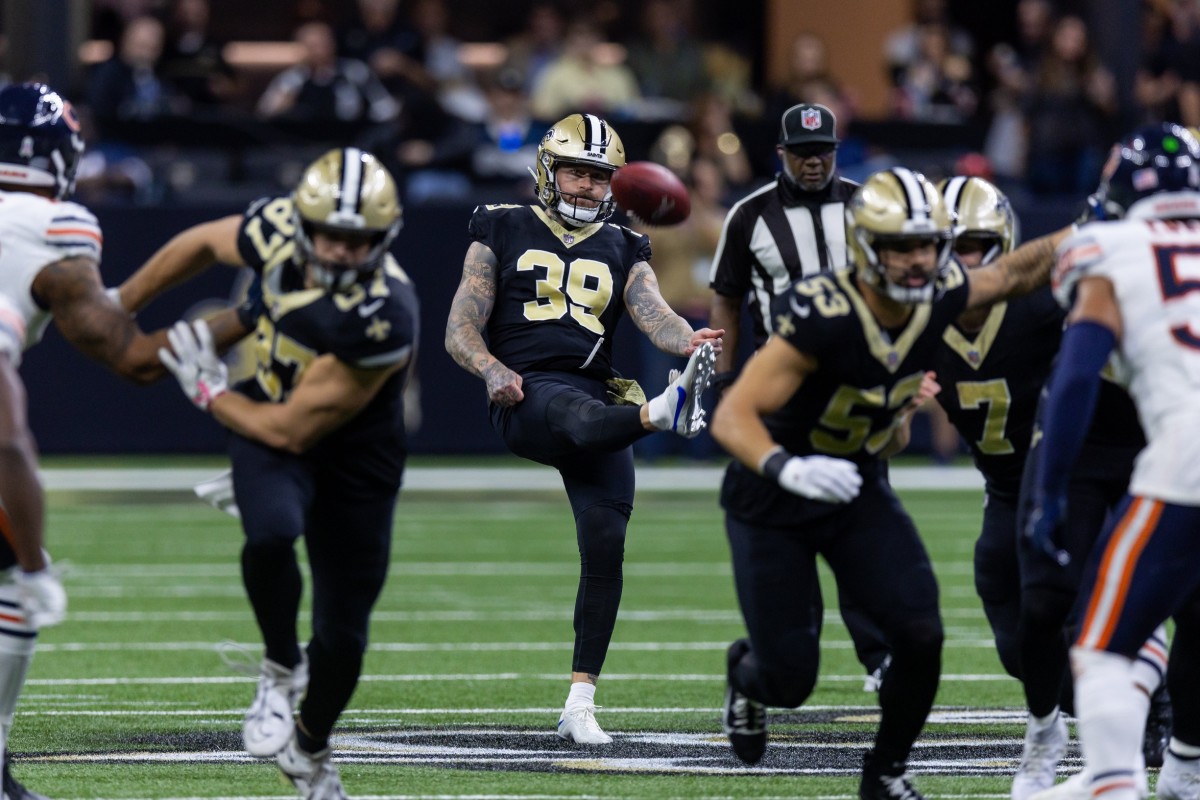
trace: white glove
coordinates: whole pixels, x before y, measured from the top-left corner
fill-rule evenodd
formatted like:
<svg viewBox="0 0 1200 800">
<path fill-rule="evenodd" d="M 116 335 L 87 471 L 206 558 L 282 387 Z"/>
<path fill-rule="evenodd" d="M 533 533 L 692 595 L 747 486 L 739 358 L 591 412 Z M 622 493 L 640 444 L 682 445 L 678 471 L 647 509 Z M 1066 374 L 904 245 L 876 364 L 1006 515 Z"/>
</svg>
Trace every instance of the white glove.
<svg viewBox="0 0 1200 800">
<path fill-rule="evenodd" d="M 161 362 L 174 374 L 185 394 L 201 410 L 207 411 L 213 400 L 228 390 L 228 369 L 216 354 L 210 330 L 206 322 L 201 319 L 190 324 L 185 321 L 178 321 L 168 332 L 168 340 L 172 349 L 160 348 L 158 354 Z"/>
<path fill-rule="evenodd" d="M 61 623 L 66 616 L 67 596 L 56 571 L 49 566 L 36 572 L 26 572 L 18 567 L 13 571 L 15 583 L 21 598 L 22 607 L 30 624 L 38 629 Z"/>
<path fill-rule="evenodd" d="M 818 455 L 804 457 L 792 456 L 785 463 L 777 478 L 779 484 L 789 492 L 820 501 L 832 503 L 846 503 L 858 495 L 862 482 L 856 465 L 851 461 Z"/>
</svg>

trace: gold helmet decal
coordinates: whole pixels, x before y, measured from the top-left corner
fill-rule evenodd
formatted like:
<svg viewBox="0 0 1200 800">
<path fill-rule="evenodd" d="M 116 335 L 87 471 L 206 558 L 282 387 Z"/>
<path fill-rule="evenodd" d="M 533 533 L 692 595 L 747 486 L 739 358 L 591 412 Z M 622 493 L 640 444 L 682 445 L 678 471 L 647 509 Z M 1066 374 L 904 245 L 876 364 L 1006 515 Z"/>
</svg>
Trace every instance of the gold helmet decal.
<svg viewBox="0 0 1200 800">
<path fill-rule="evenodd" d="M 971 238 L 983 240 L 987 244 L 981 264 L 988 264 L 1001 254 L 1011 252 L 1016 244 L 1016 218 L 1008 198 L 995 186 L 984 178 L 956 176 L 942 181 L 938 186 L 947 210 L 955 221 L 955 238 Z"/>
<path fill-rule="evenodd" d="M 296 237 L 299 255 L 310 265 L 319 283 L 328 290 L 345 291 L 378 268 L 402 223 L 402 209 L 395 183 L 391 175 L 371 153 L 355 148 L 338 148 L 327 152 L 306 168 L 292 196 L 296 227 Z M 318 232 L 341 234 L 361 234 L 369 239 L 372 245 L 368 255 L 360 265 L 322 264 L 313 251 L 312 235 Z"/>
<path fill-rule="evenodd" d="M 936 188 L 921 174 L 902 167 L 898 167 L 874 173 L 860 186 L 846 206 L 847 241 L 852 261 L 866 283 L 897 302 L 914 303 L 932 301 L 937 275 L 949 263 L 954 233 L 951 218 Z M 915 241 L 931 241 L 937 245 L 936 270 L 923 286 L 902 286 L 889 281 L 878 251 L 887 244 Z"/>
<path fill-rule="evenodd" d="M 610 192 L 595 211 L 577 207 L 572 196 L 565 196 L 558 189 L 555 174 L 557 169 L 565 164 L 585 165 L 613 172 L 626 164 L 625 151 L 620 137 L 603 118 L 590 114 L 573 114 L 554 124 L 543 137 L 538 149 L 536 168 L 531 170 L 535 179 L 537 198 L 543 206 L 557 211 L 569 222 L 591 223 L 608 219 L 616 209 Z"/>
</svg>

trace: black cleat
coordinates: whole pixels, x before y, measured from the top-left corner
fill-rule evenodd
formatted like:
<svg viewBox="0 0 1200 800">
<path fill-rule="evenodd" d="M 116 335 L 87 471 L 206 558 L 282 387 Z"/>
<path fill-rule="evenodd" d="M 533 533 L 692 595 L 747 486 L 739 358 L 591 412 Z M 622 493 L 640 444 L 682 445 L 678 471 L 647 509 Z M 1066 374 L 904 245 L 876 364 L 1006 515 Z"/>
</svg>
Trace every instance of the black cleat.
<svg viewBox="0 0 1200 800">
<path fill-rule="evenodd" d="M 2 772 L 2 784 L 4 800 L 49 800 L 46 796 L 39 794 L 28 789 L 12 776 L 10 769 L 10 758 L 7 751 L 4 756 Z"/>
<path fill-rule="evenodd" d="M 905 766 L 902 762 L 884 765 L 876 765 L 873 760 L 873 751 L 868 751 L 864 757 L 864 765 L 859 790 L 860 800 L 924 800 L 924 798 L 913 786 L 904 770 Z"/>
<path fill-rule="evenodd" d="M 765 752 L 767 741 L 766 705 L 753 700 L 733 687 L 732 669 L 749 648 L 749 643 L 743 638 L 730 645 L 727 656 L 727 684 L 724 703 L 723 728 L 729 739 L 735 755 L 744 763 L 755 764 L 761 760 Z"/>
<path fill-rule="evenodd" d="M 1164 765 L 1164 753 L 1171 737 L 1173 725 L 1173 717 L 1169 694 L 1165 682 L 1151 695 L 1149 712 L 1147 718 L 1142 747 L 1146 766 L 1156 768 Z"/>
</svg>

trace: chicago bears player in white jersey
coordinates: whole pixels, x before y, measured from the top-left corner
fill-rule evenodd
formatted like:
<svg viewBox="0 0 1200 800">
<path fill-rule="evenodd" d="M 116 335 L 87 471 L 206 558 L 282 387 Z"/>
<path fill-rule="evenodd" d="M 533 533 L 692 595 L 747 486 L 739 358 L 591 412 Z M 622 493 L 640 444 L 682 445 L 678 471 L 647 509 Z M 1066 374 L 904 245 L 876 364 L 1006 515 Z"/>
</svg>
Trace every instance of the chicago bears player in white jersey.
<svg viewBox="0 0 1200 800">
<path fill-rule="evenodd" d="M 1087 224 L 1060 246 L 1055 279 L 1056 296 L 1071 309 L 1060 356 L 1051 381 L 1037 475 L 1037 507 L 1028 532 L 1035 545 L 1057 555 L 1060 522 L 1067 512 L 1064 490 L 1094 407 L 1101 370 L 1114 348 L 1147 436 L 1147 446 L 1137 458 L 1127 495 L 1090 556 L 1077 609 L 1082 623 L 1071 652 L 1079 728 L 1092 796 L 1130 800 L 1144 793 L 1137 780 L 1137 762 L 1149 699 L 1137 684 L 1138 650 L 1158 624 L 1173 616 L 1177 625 L 1167 676 L 1175 712 L 1174 729 L 1157 786 L 1158 798 L 1194 800 L 1200 795 L 1200 689 L 1194 685 L 1200 644 L 1200 454 L 1200 279 L 1200 143 L 1183 127 L 1167 123 L 1138 130 L 1113 149 L 1098 193 L 1105 207 L 1122 216 L 1118 221 Z"/>
<path fill-rule="evenodd" d="M 44 84 L 21 84 L 0 89 L 0 403 L 0 529 L 0 707 L 0 749 L 4 749 L 3 794 L 7 800 L 38 800 L 41 796 L 25 788 L 10 775 L 6 743 L 16 704 L 33 652 L 38 629 L 62 621 L 68 599 L 43 547 L 44 497 L 36 469 L 36 449 L 27 419 L 27 399 L 18 368 L 23 350 L 36 343 L 52 318 L 66 340 L 86 355 L 131 380 L 143 384 L 167 373 L 157 359 L 157 349 L 166 342 L 165 333 L 143 335 L 129 315 L 106 294 L 98 272 L 103 240 L 96 218 L 84 207 L 66 200 L 73 188 L 75 169 L 83 148 L 78 122 L 69 103 Z M 232 312 L 213 320 L 223 345 L 245 333 Z"/>
</svg>

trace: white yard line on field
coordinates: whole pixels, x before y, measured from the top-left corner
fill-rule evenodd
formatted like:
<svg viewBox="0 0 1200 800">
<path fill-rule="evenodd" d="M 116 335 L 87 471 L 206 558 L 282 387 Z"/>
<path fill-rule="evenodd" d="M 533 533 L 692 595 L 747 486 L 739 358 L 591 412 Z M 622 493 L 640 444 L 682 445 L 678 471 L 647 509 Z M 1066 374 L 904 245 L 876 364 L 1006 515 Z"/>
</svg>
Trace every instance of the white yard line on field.
<svg viewBox="0 0 1200 800">
<path fill-rule="evenodd" d="M 211 479 L 222 470 L 209 468 L 135 468 L 125 469 L 52 468 L 41 471 L 43 482 L 47 490 L 136 491 L 168 491 L 191 490 L 195 484 Z M 441 467 L 414 467 L 405 471 L 405 489 L 418 491 L 562 491 L 561 477 L 553 470 L 533 468 Z M 725 471 L 720 467 L 669 467 L 639 466 L 637 470 L 637 488 L 642 491 L 691 491 L 717 493 Z M 970 467 L 898 467 L 890 470 L 889 479 L 894 487 L 900 489 L 981 489 L 983 484 L 977 472 Z"/>
</svg>

